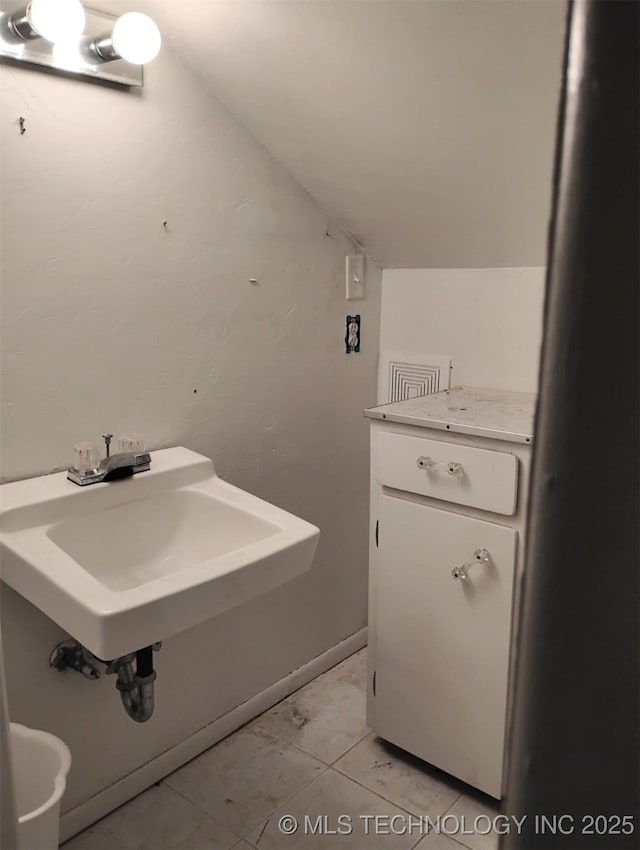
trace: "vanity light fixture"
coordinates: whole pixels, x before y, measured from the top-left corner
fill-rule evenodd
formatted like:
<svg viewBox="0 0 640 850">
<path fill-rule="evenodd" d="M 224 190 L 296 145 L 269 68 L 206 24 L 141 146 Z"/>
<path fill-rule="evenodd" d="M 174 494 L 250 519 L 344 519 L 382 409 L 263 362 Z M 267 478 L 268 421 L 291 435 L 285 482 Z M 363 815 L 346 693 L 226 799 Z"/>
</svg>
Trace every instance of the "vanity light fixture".
<svg viewBox="0 0 640 850">
<path fill-rule="evenodd" d="M 110 34 L 101 36 L 91 42 L 91 48 L 101 61 L 108 62 L 119 59 L 123 59 L 133 64 L 140 65 L 146 64 L 154 59 L 158 55 L 161 45 L 161 36 L 159 28 L 151 18 L 141 12 L 128 12 L 118 18 Z"/>
<path fill-rule="evenodd" d="M 80 0 L 31 0 L 26 7 L 15 12 L 8 18 L 8 28 L 12 34 L 23 40 L 31 40 L 42 38 L 55 44 L 63 42 L 77 41 L 81 36 L 85 27 L 85 12 Z"/>
<path fill-rule="evenodd" d="M 0 0 L 0 56 L 15 62 L 47 67 L 87 78 L 103 80 L 128 87 L 144 85 L 144 66 L 158 55 L 163 40 L 157 24 L 145 14 L 135 11 L 126 12 L 119 16 L 83 5 L 84 0 Z"/>
</svg>

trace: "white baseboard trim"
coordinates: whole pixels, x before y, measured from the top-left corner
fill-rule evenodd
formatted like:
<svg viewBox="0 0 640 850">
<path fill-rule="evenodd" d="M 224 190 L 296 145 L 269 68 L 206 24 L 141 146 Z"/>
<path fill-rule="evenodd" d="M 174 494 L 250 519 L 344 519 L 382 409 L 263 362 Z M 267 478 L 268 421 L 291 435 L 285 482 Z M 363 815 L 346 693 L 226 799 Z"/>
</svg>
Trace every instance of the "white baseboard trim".
<svg viewBox="0 0 640 850">
<path fill-rule="evenodd" d="M 62 815 L 60 825 L 60 841 L 65 841 L 117 808 L 192 759 L 231 733 L 360 649 L 367 644 L 367 628 L 365 627 L 326 651 L 211 723 L 81 804 Z"/>
</svg>

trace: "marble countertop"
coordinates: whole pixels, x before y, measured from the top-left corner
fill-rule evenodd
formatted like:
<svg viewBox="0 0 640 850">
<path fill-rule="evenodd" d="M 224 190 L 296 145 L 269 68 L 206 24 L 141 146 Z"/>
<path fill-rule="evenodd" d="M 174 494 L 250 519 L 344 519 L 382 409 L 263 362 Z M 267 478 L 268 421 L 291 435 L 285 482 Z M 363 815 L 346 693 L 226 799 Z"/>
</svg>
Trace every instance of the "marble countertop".
<svg viewBox="0 0 640 850">
<path fill-rule="evenodd" d="M 364 411 L 366 417 L 400 423 L 515 442 L 529 444 L 533 442 L 533 430 L 536 398 L 536 394 L 491 389 L 456 386 L 448 390 L 371 408 Z"/>
</svg>

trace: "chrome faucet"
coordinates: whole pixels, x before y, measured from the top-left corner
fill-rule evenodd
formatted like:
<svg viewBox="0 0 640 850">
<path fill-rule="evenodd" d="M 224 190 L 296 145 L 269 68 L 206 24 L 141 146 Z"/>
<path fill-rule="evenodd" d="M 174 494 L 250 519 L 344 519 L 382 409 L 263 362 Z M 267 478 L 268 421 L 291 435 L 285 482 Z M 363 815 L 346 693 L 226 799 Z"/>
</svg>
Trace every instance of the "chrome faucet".
<svg viewBox="0 0 640 850">
<path fill-rule="evenodd" d="M 78 466 L 69 467 L 67 479 L 80 486 L 128 477 L 139 472 L 150 470 L 151 458 L 147 451 L 121 451 L 112 455 L 110 451 L 110 444 L 114 434 L 103 434 L 106 453 L 104 458 L 96 465 L 97 455 L 94 447 L 89 444 L 78 444 L 83 448 L 77 449 L 80 454 L 85 453 L 86 460 Z"/>
</svg>

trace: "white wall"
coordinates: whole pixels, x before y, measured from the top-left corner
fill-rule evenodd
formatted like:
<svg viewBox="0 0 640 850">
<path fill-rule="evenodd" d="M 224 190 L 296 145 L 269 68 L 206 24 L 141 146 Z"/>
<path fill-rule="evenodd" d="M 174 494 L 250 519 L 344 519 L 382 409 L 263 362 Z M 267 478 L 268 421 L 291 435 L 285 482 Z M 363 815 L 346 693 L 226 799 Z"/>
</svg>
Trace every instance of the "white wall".
<svg viewBox="0 0 640 850">
<path fill-rule="evenodd" d="M 452 383 L 529 392 L 537 392 L 539 354 L 542 336 L 542 316 L 544 296 L 544 268 L 499 268 L 495 269 L 390 269 L 383 272 L 381 324 L 381 350 L 394 349 L 450 356 L 453 362 Z"/>
<path fill-rule="evenodd" d="M 552 181 L 551 176 L 567 5 L 566 0 L 502 2 L 491 0 L 431 0 L 420 2 L 361 0 L 357 2 L 281 2 L 277 0 L 184 0 L 158 4 L 175 41 L 189 46 L 189 61 L 302 184 L 387 267 L 476 267 L 544 264 Z"/>
<path fill-rule="evenodd" d="M 369 262 L 366 300 L 355 305 L 344 302 L 344 257 L 352 246 L 314 201 L 166 48 L 147 72 L 144 91 L 132 92 L 30 70 L 3 66 L 2 137 L 2 472 L 6 480 L 31 476 L 67 466 L 74 441 L 136 429 L 144 434 L 151 449 L 182 444 L 214 458 L 222 477 L 317 524 L 323 533 L 311 573 L 189 632 L 167 640 L 158 657 L 157 708 L 151 723 L 136 725 L 124 714 L 112 679 L 91 682 L 73 674 L 61 676 L 48 669 L 48 654 L 63 632 L 11 590 L 2 589 L 2 621 L 12 719 L 59 734 L 71 746 L 74 762 L 64 808 L 69 810 L 366 624 L 368 440 L 362 409 L 375 401 L 380 274 Z M 362 354 L 344 354 L 344 318 L 354 305 L 362 315 Z M 19 135 L 18 117 L 26 118 L 26 134 Z"/>
</svg>

